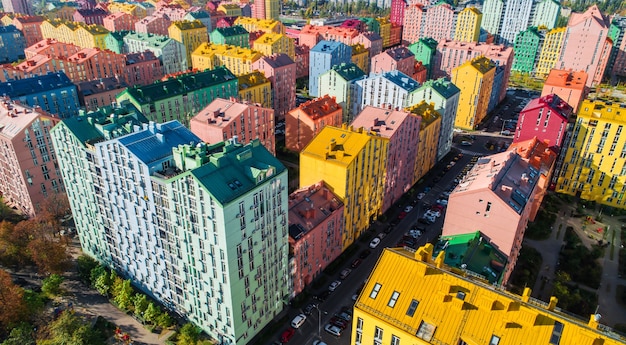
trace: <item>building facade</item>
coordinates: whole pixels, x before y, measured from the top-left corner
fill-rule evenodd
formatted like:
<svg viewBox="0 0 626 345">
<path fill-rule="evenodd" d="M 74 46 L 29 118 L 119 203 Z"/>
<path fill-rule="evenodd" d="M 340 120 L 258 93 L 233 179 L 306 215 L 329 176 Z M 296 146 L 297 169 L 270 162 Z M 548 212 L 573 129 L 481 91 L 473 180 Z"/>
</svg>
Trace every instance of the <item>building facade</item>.
<svg viewBox="0 0 626 345">
<path fill-rule="evenodd" d="M 366 74 L 354 63 L 344 63 L 332 66 L 330 70 L 319 77 L 320 85 L 320 89 L 330 96 L 335 98 L 336 102 L 340 105 L 343 110 L 343 123 L 350 123 L 356 114 L 351 112 L 355 109 L 352 105 L 353 100 L 357 99 L 355 82 L 360 79 L 365 78 Z"/>
<path fill-rule="evenodd" d="M 560 148 L 568 130 L 568 124 L 574 114 L 572 107 L 566 102 L 554 94 L 551 94 L 531 100 L 520 113 L 513 139 L 513 143 L 525 141 L 535 138 L 542 142 L 546 142 L 557 153 Z"/>
<path fill-rule="evenodd" d="M 373 57 L 371 63 L 370 74 L 382 74 L 380 73 L 396 70 L 410 76 L 414 75 L 415 59 L 415 55 L 410 50 L 405 47 L 398 47 L 389 49 Z"/>
<path fill-rule="evenodd" d="M 136 52 L 151 51 L 160 61 L 164 75 L 174 74 L 182 71 L 186 71 L 191 62 L 187 57 L 185 46 L 181 43 L 169 37 L 147 33 L 131 33 L 123 37 L 125 48 L 128 52 Z"/>
<path fill-rule="evenodd" d="M 202 44 L 209 42 L 209 38 L 206 26 L 199 21 L 175 21 L 168 27 L 168 36 L 184 45 L 187 53 L 187 61 L 191 61 L 191 55 L 194 50 Z"/>
<path fill-rule="evenodd" d="M 262 57 L 254 62 L 252 66 L 255 70 L 261 71 L 270 81 L 272 94 L 271 98 L 272 102 L 271 108 L 275 111 L 275 116 L 277 120 L 283 120 L 288 111 L 294 108 L 296 103 L 295 99 L 296 91 L 296 77 L 297 67 L 295 62 L 288 56 L 284 54 L 279 54 L 275 55 Z"/>
<path fill-rule="evenodd" d="M 0 26 L 0 63 L 12 63 L 25 58 L 24 51 L 26 44 L 25 38 L 21 31 L 17 29 L 14 25 Z"/>
<path fill-rule="evenodd" d="M 557 70 L 553 68 L 549 73 L 542 90 L 541 97 L 554 94 L 569 104 L 573 109 L 573 113 L 577 113 L 578 110 L 581 103 L 586 97 L 589 92 L 589 88 L 586 86 L 588 75 L 583 71 Z"/>
<path fill-rule="evenodd" d="M 128 84 L 122 79 L 118 77 L 108 77 L 97 80 L 81 82 L 76 85 L 78 92 L 78 97 L 80 104 L 85 110 L 87 112 L 97 111 L 98 109 L 113 105 L 116 101 L 117 95 L 127 88 Z"/>
<path fill-rule="evenodd" d="M 493 81 L 496 68 L 494 63 L 485 57 L 478 57 L 454 69 L 452 75 L 452 82 L 460 89 L 459 104 L 456 118 L 455 119 L 455 126 L 462 129 L 473 130 L 486 116 L 493 85 Z"/>
<path fill-rule="evenodd" d="M 355 81 L 355 97 L 351 104 L 352 107 L 351 114 L 358 114 L 366 105 L 377 107 L 388 107 L 402 109 L 412 105 L 410 95 L 414 91 L 419 87 L 419 83 L 403 73 L 396 70 L 390 72 L 386 72 L 376 75 L 370 75 L 369 77 L 360 79 Z"/>
<path fill-rule="evenodd" d="M 414 171 L 414 179 L 413 184 L 417 183 L 424 176 L 434 167 L 437 161 L 437 156 L 438 146 L 441 130 L 441 115 L 434 109 L 434 105 L 422 101 L 405 109 L 421 118 L 419 133 L 419 146 L 417 150 L 417 156 L 415 160 Z"/>
<path fill-rule="evenodd" d="M 544 40 L 544 33 L 537 29 L 537 27 L 531 27 L 518 33 L 514 42 L 514 58 L 511 70 L 530 74 L 534 74 Z"/>
<path fill-rule="evenodd" d="M 467 42 L 478 42 L 480 37 L 480 27 L 482 20 L 482 12 L 474 7 L 468 7 L 459 12 L 457 17 L 455 31 L 454 40 L 458 41 Z"/>
<path fill-rule="evenodd" d="M 321 94 L 319 87 L 319 76 L 332 68 L 332 66 L 342 63 L 347 63 L 351 62 L 351 47 L 340 42 L 322 40 L 311 49 L 309 53 L 309 95 L 319 97 Z"/>
<path fill-rule="evenodd" d="M 321 130 L 326 126 L 332 126 L 339 127 L 342 123 L 342 109 L 334 97 L 326 95 L 316 99 L 310 100 L 291 110 L 287 113 L 285 121 L 285 147 L 292 151 L 297 152 L 301 152 Z"/>
<path fill-rule="evenodd" d="M 238 96 L 241 101 L 260 104 L 262 107 L 271 108 L 272 104 L 272 94 L 271 83 L 262 72 L 256 70 L 248 74 L 242 75 L 237 77 L 238 81 L 238 87 L 239 91 Z"/>
</svg>

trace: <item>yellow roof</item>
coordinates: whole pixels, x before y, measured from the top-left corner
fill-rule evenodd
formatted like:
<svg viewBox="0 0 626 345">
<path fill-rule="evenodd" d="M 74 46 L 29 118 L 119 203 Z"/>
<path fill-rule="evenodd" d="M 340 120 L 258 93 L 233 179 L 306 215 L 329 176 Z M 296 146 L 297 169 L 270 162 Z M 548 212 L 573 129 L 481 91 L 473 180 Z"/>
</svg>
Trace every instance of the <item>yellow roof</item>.
<svg viewBox="0 0 626 345">
<path fill-rule="evenodd" d="M 356 130 L 343 126 L 341 128 L 330 126 L 325 126 L 303 150 L 300 154 L 316 157 L 347 166 L 354 160 L 372 138 L 387 140 L 389 139 L 380 137 L 375 134 L 364 131 L 362 127 Z"/>
</svg>

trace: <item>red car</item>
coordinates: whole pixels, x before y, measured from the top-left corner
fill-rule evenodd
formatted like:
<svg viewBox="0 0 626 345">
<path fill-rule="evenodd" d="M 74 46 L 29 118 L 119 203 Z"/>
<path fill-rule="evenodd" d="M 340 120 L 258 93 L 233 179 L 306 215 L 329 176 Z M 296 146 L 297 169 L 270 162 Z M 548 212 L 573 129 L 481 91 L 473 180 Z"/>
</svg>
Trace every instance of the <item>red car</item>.
<svg viewBox="0 0 626 345">
<path fill-rule="evenodd" d="M 398 218 L 398 219 L 402 219 L 406 217 L 407 214 L 408 213 L 403 211 L 399 213 Z"/>
<path fill-rule="evenodd" d="M 290 327 L 282 333 L 280 340 L 283 343 L 287 343 L 295 334 L 295 329 Z"/>
</svg>

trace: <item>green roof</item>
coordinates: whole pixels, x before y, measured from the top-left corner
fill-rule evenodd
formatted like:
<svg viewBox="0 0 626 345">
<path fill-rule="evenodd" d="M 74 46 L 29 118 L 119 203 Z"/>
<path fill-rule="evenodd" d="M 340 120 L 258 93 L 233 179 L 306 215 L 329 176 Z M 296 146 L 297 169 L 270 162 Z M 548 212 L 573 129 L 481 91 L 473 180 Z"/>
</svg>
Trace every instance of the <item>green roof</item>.
<svg viewBox="0 0 626 345">
<path fill-rule="evenodd" d="M 444 78 L 442 78 L 435 80 L 429 80 L 424 83 L 419 89 L 427 88 L 431 88 L 434 90 L 446 99 L 448 99 L 456 94 L 460 93 L 460 89 L 450 81 Z"/>
<path fill-rule="evenodd" d="M 235 26 L 221 28 L 217 28 L 213 31 L 219 32 L 223 37 L 235 36 L 240 35 L 248 35 L 249 33 L 243 26 L 239 25 L 233 25 Z"/>
<path fill-rule="evenodd" d="M 211 146 L 211 152 L 220 147 L 224 149 L 220 152 L 211 154 L 207 163 L 191 171 L 203 187 L 222 205 L 229 203 L 244 195 L 266 180 L 284 172 L 287 168 L 262 145 L 259 140 L 255 140 L 246 145 L 236 144 L 229 142 L 224 142 Z"/>
<path fill-rule="evenodd" d="M 149 33 L 140 33 L 132 31 L 123 38 L 127 40 L 132 40 L 144 42 L 147 42 L 150 47 L 160 48 L 166 45 L 172 41 L 179 43 L 179 42 L 174 40 L 167 36 Z"/>
<path fill-rule="evenodd" d="M 168 80 L 142 86 L 135 86 L 124 91 L 119 95 L 127 93 L 140 104 L 146 104 L 173 97 L 182 94 L 199 90 L 231 81 L 232 79 L 237 84 L 237 77 L 225 67 L 221 66 L 211 70 L 206 70 L 202 72 L 186 74 Z"/>
<path fill-rule="evenodd" d="M 444 263 L 449 266 L 458 268 L 462 268 L 483 276 L 491 283 L 501 282 L 501 275 L 507 263 L 507 256 L 491 244 L 488 238 L 478 231 L 472 233 L 447 236 L 443 236 L 437 245 L 433 254 L 436 256 L 440 251 L 445 251 Z"/>
<path fill-rule="evenodd" d="M 348 81 L 354 80 L 366 75 L 355 63 L 350 62 L 348 63 L 342 63 L 337 65 L 333 65 L 331 69 L 335 71 L 338 74 L 344 79 Z"/>
</svg>

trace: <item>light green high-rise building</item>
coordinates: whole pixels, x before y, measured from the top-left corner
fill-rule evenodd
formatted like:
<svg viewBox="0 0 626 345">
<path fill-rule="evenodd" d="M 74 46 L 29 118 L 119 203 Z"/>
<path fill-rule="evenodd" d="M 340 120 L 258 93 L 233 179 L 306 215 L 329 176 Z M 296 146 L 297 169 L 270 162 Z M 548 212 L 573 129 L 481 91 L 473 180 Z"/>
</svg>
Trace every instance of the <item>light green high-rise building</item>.
<svg viewBox="0 0 626 345">
<path fill-rule="evenodd" d="M 336 102 L 341 106 L 343 111 L 342 114 L 343 118 L 342 122 L 346 123 L 350 123 L 357 114 L 351 114 L 351 101 L 356 98 L 353 96 L 354 90 L 354 82 L 359 79 L 363 78 L 367 75 L 355 64 L 351 62 L 349 63 L 343 63 L 332 66 L 330 70 L 319 77 L 320 90 L 323 90 L 323 95 L 327 95 L 335 97 Z"/>
<path fill-rule="evenodd" d="M 514 45 L 514 61 L 511 70 L 526 73 L 534 73 L 536 65 L 539 61 L 539 57 L 544 40 L 545 34 L 545 30 L 540 30 L 536 27 L 529 27 L 529 28 L 519 33 L 516 37 Z"/>
<path fill-rule="evenodd" d="M 429 80 L 432 76 L 433 61 L 436 53 L 438 42 L 432 38 L 427 37 L 421 38 L 407 47 L 415 56 L 415 61 L 421 61 L 423 66 L 427 69 L 427 77 Z"/>
<path fill-rule="evenodd" d="M 243 26 L 239 25 L 235 25 L 231 27 L 219 28 L 214 29 L 210 34 L 210 42 L 216 44 L 229 45 L 238 46 L 244 48 L 250 48 L 250 37 L 249 33 Z"/>
</svg>

